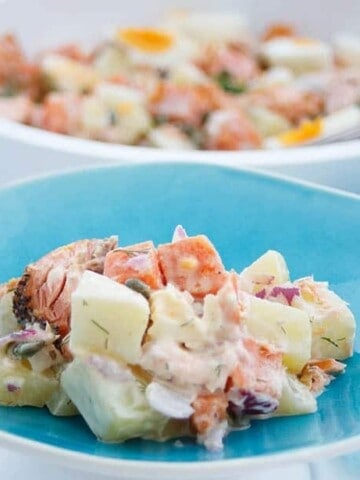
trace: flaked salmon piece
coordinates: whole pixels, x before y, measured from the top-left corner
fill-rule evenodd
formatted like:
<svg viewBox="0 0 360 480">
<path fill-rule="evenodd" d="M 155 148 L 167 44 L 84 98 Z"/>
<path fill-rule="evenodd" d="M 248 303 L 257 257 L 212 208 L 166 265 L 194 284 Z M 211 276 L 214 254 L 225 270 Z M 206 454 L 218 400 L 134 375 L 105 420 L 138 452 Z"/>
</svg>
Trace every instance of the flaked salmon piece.
<svg viewBox="0 0 360 480">
<path fill-rule="evenodd" d="M 282 364 L 282 353 L 266 342 L 259 341 L 249 336 L 243 339 L 244 352 L 239 360 L 238 364 L 231 375 L 227 387 L 228 389 L 235 388 L 257 394 L 264 394 L 276 399 L 280 399 L 282 388 L 282 381 L 284 373 L 284 368 Z"/>
<path fill-rule="evenodd" d="M 65 57 L 85 64 L 88 63 L 91 58 L 91 56 L 83 51 L 80 46 L 75 44 L 69 43 L 70 44 L 65 44 L 58 47 L 51 51 L 51 53 L 55 53 Z"/>
<path fill-rule="evenodd" d="M 345 364 L 336 360 L 332 358 L 327 358 L 329 359 L 313 359 L 308 362 L 307 365 L 312 366 L 316 366 L 323 370 L 325 373 L 332 374 L 337 374 L 341 373 L 345 370 L 346 366 Z"/>
<path fill-rule="evenodd" d="M 210 114 L 205 126 L 206 135 L 205 148 L 212 150 L 238 150 L 260 148 L 262 143 L 261 137 L 249 119 L 238 109 L 230 109 L 216 110 Z"/>
<path fill-rule="evenodd" d="M 246 94 L 241 97 L 241 102 L 243 106 L 248 107 L 258 106 L 267 108 L 283 116 L 294 125 L 300 124 L 303 120 L 315 118 L 324 113 L 324 99 L 322 93 L 307 91 L 303 91 L 290 86 L 280 86 L 265 89 L 261 91 Z"/>
<path fill-rule="evenodd" d="M 197 397 L 192 404 L 194 411 L 193 415 L 191 416 L 190 423 L 193 430 L 198 434 L 204 434 L 223 421 L 227 418 L 227 409 L 228 403 L 226 395 L 223 391 L 219 390 L 213 393 L 205 392 Z"/>
<path fill-rule="evenodd" d="M 227 278 L 227 274 L 218 253 L 213 245 L 206 236 L 202 235 L 185 238 L 175 242 L 161 245 L 158 248 L 160 267 L 167 283 L 171 283 L 181 290 L 185 290 L 192 294 L 195 298 L 201 298 L 210 293 L 216 294 L 225 283 Z"/>
<path fill-rule="evenodd" d="M 325 107 L 326 113 L 330 114 L 339 110 L 360 102 L 360 69 L 345 69 L 334 74 L 325 90 Z"/>
<path fill-rule="evenodd" d="M 322 360 L 313 359 L 306 364 L 303 369 L 298 379 L 308 387 L 310 391 L 316 394 L 320 394 L 324 389 L 328 385 L 329 385 L 334 376 L 331 375 L 336 375 L 342 373 L 346 368 L 345 364 L 339 362 L 334 359 L 320 359 Z"/>
<path fill-rule="evenodd" d="M 68 92 L 58 92 L 54 93 L 50 93 L 46 98 L 41 108 L 41 114 L 38 113 L 32 117 L 33 125 L 52 132 L 71 135 L 77 134 L 80 130 L 81 102 L 82 101 L 80 96 L 74 93 Z"/>
<path fill-rule="evenodd" d="M 198 63 L 199 67 L 209 75 L 215 77 L 221 73 L 226 72 L 240 82 L 245 82 L 251 80 L 259 74 L 259 68 L 255 57 L 249 52 L 244 51 L 236 45 L 227 45 L 227 46 L 215 48 L 213 47 L 208 47 L 202 59 Z"/>
<path fill-rule="evenodd" d="M 167 121 L 171 121 L 197 127 L 201 125 L 205 115 L 209 112 L 222 106 L 226 101 L 226 97 L 221 90 L 214 85 L 176 85 L 164 82 L 161 82 L 153 94 L 150 100 L 150 112 L 157 117 L 165 119 Z"/>
<path fill-rule="evenodd" d="M 12 97 L 0 97 L 0 117 L 8 119 L 16 122 L 27 123 L 31 120 L 32 110 L 33 103 L 27 96 L 23 95 Z"/>
<path fill-rule="evenodd" d="M 42 257 L 39 261 L 29 265 L 20 279 L 14 293 L 14 301 L 13 306 L 14 312 L 20 324 L 28 322 L 48 322 L 60 336 L 65 336 L 69 330 L 71 295 L 76 288 L 83 272 L 88 269 L 98 273 L 103 273 L 105 257 L 107 253 L 115 248 L 117 244 L 117 237 L 112 237 L 105 239 L 81 240 L 59 248 Z"/>
<path fill-rule="evenodd" d="M 159 265 L 158 254 L 152 241 L 148 241 L 128 246 L 119 248 L 110 252 L 106 255 L 104 267 L 104 275 L 120 283 L 124 283 L 131 278 L 135 278 L 140 280 L 147 284 L 151 289 L 159 289 L 163 287 L 163 283 L 162 276 Z"/>
<path fill-rule="evenodd" d="M 0 37 L 0 90 L 4 88 L 5 90 L 9 89 L 13 92 L 25 91 L 33 98 L 37 97 L 41 88 L 40 83 L 40 70 L 38 66 L 28 62 L 24 55 L 18 42 L 14 36 L 10 34 L 6 34 Z"/>
</svg>

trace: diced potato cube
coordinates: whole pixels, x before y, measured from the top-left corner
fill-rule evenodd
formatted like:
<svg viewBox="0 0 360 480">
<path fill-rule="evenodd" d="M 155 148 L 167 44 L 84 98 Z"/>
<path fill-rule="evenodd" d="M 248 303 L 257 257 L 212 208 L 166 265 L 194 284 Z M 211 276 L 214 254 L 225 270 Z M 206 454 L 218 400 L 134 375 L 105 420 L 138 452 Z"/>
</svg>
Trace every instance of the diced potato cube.
<svg viewBox="0 0 360 480">
<path fill-rule="evenodd" d="M 67 91 L 81 93 L 88 90 L 92 90 L 98 81 L 99 79 L 98 74 L 90 67 L 72 59 L 56 54 L 50 54 L 45 56 L 42 62 L 42 69 L 49 81 L 52 87 L 62 91 Z"/>
<path fill-rule="evenodd" d="M 289 281 L 289 273 L 285 259 L 279 252 L 273 250 L 269 250 L 241 272 L 240 278 L 243 278 L 252 284 L 252 291 L 257 292 L 255 291 L 261 290 L 264 286 L 272 284 L 277 285 L 285 283 Z"/>
<path fill-rule="evenodd" d="M 312 334 L 312 358 L 320 359 L 333 358 L 338 360 L 342 360 L 352 356 L 356 325 L 354 316 L 344 301 L 337 295 L 333 291 L 329 290 L 327 283 L 323 282 L 316 282 L 309 277 L 293 282 L 300 290 L 300 297 L 296 297 L 293 306 L 307 312 L 311 320 Z"/>
<path fill-rule="evenodd" d="M 50 398 L 46 403 L 46 405 L 52 415 L 57 416 L 74 416 L 79 414 L 77 409 L 69 397 L 61 387 L 59 383 L 59 387 L 55 390 Z"/>
<path fill-rule="evenodd" d="M 283 361 L 285 366 L 293 373 L 299 373 L 307 362 L 311 357 L 311 326 L 308 314 L 292 307 L 262 299 L 253 296 L 249 296 L 249 310 L 244 320 L 250 333 L 256 338 L 265 340 L 279 348 L 283 353 Z"/>
<path fill-rule="evenodd" d="M 169 420 L 151 408 L 148 403 L 145 396 L 145 390 L 128 369 L 117 362 L 102 356 L 91 356 L 82 358 L 77 357 L 67 368 L 63 373 L 61 379 L 62 386 L 75 405 L 93 432 L 99 439 L 109 442 L 120 442 L 130 438 L 139 437 L 148 437 L 156 438 L 160 435 Z"/>
<path fill-rule="evenodd" d="M 148 324 L 150 311 L 148 302 L 142 295 L 102 275 L 89 271 L 85 271 L 76 290 L 72 295 L 70 349 L 75 354 L 82 351 L 104 352 L 119 356 L 125 361 L 135 365 L 141 357 L 141 342 Z"/>
<path fill-rule="evenodd" d="M 300 382 L 296 376 L 287 374 L 284 378 L 282 393 L 279 403 L 279 407 L 274 414 L 281 416 L 290 415 L 298 415 L 317 412 L 317 405 L 316 398 L 304 384 Z"/>
<path fill-rule="evenodd" d="M 27 366 L 20 361 L 12 360 L 5 357 L 1 358 L 0 379 L 0 404 L 8 406 L 28 406 L 43 407 L 51 397 L 58 386 L 59 382 L 55 375 L 48 372 L 44 373 L 34 372 Z"/>
<path fill-rule="evenodd" d="M 13 292 L 9 292 L 4 294 L 4 295 L 0 297 L 0 337 L 8 334 L 15 331 L 19 328 L 17 320 L 13 312 Z"/>
<path fill-rule="evenodd" d="M 187 297 L 186 293 L 181 292 L 169 284 L 165 289 L 159 290 L 153 293 L 150 300 L 152 325 L 148 332 L 152 339 L 169 339 L 186 345 L 190 347 L 200 343 L 201 344 L 205 342 L 208 325 L 194 313 L 193 306 Z"/>
</svg>

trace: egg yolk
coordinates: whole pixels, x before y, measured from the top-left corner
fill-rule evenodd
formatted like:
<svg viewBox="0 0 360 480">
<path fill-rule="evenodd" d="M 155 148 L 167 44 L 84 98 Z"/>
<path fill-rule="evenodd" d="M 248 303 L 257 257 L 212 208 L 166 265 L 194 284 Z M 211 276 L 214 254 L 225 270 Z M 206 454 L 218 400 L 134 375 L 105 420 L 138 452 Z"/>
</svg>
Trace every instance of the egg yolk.
<svg viewBox="0 0 360 480">
<path fill-rule="evenodd" d="M 128 28 L 123 30 L 119 31 L 118 36 L 119 39 L 126 44 L 132 47 L 147 53 L 161 53 L 170 49 L 174 43 L 174 39 L 172 35 L 166 32 L 157 29 L 143 28 Z"/>
<path fill-rule="evenodd" d="M 323 123 L 320 118 L 312 121 L 306 121 L 301 124 L 298 128 L 290 130 L 278 136 L 278 138 L 281 144 L 285 146 L 291 146 L 307 142 L 318 137 L 322 133 L 323 127 Z"/>
</svg>

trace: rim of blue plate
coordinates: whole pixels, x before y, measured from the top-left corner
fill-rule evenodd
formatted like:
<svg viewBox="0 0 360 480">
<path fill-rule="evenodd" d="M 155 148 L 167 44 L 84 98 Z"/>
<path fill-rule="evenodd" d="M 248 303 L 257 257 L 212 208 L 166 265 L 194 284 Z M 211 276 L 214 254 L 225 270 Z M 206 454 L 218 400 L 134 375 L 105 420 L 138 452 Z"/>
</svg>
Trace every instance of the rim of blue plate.
<svg viewBox="0 0 360 480">
<path fill-rule="evenodd" d="M 101 468 L 101 473 L 107 474 L 120 475 L 124 478 L 128 475 L 149 476 L 149 468 L 156 468 L 158 474 L 171 475 L 191 473 L 200 475 L 209 475 L 205 478 L 212 478 L 218 474 L 227 475 L 233 473 L 235 468 L 242 470 L 283 464 L 287 462 L 310 462 L 317 460 L 319 456 L 323 459 L 355 452 L 360 449 L 360 434 L 342 440 L 330 442 L 324 445 L 296 448 L 285 452 L 264 454 L 253 457 L 249 457 L 226 459 L 215 459 L 211 461 L 201 460 L 194 462 L 186 462 L 142 461 L 105 457 L 98 455 L 82 453 L 61 447 L 56 447 L 40 441 L 32 440 L 22 436 L 6 432 L 0 429 L 0 445 L 4 447 L 10 447 L 20 452 L 29 453 L 39 456 L 51 455 L 51 460 L 57 464 L 87 471 L 91 470 L 95 467 Z M 200 165 L 216 170 L 233 170 L 254 178 L 268 178 L 276 183 L 293 185 L 310 191 L 317 191 L 334 196 L 353 199 L 360 202 L 360 195 L 353 193 L 276 173 L 234 165 L 217 165 L 204 162 Z M 184 166 L 184 162 L 160 161 L 139 161 L 120 164 L 116 163 L 107 163 L 103 165 L 92 165 L 85 167 L 76 167 L 28 177 L 7 183 L 0 187 L 0 192 L 14 189 L 23 185 L 34 184 L 51 178 L 71 176 L 90 171 L 128 169 L 142 165 Z M 186 162 L 186 167 L 199 166 L 198 162 Z"/>
</svg>

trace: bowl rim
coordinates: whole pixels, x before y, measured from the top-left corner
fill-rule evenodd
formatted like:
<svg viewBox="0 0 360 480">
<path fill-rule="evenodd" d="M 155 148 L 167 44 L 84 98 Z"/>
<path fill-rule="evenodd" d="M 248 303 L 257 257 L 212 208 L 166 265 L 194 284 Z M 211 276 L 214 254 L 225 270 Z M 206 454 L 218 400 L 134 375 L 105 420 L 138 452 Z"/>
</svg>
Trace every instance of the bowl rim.
<svg viewBox="0 0 360 480">
<path fill-rule="evenodd" d="M 10 433 L 0 429 L 0 445 L 7 448 L 45 458 L 55 464 L 89 472 L 101 470 L 101 474 L 110 474 L 117 477 L 133 479 L 138 478 L 148 478 L 149 470 L 155 468 L 160 480 L 168 480 L 170 474 L 174 480 L 183 479 L 183 474 L 191 474 L 207 480 L 219 478 L 220 474 L 226 478 L 235 472 L 253 470 L 260 467 L 274 467 L 290 463 L 315 461 L 320 457 L 325 459 L 355 452 L 360 448 L 360 434 L 322 445 L 296 448 L 284 452 L 263 454 L 250 457 L 178 462 L 155 461 L 147 460 L 143 461 L 101 456 L 95 454 L 83 453 L 39 441 L 29 439 L 20 435 Z M 0 187 L 0 194 L 20 187 L 60 177 L 66 177 L 92 171 L 130 168 L 142 165 L 154 165 L 183 166 L 183 162 L 161 161 L 156 159 L 150 162 L 145 160 L 135 163 L 120 164 L 115 162 L 103 165 L 93 165 L 86 167 L 70 168 L 24 178 L 7 183 Z M 204 167 L 210 166 L 222 170 L 235 170 L 257 178 L 267 178 L 281 184 L 290 184 L 298 187 L 360 202 L 360 195 L 335 188 L 321 185 L 276 173 L 246 168 L 238 165 L 225 166 L 220 164 L 215 166 L 210 162 L 204 162 Z M 198 165 L 195 161 L 187 165 Z"/>
<path fill-rule="evenodd" d="M 114 161 L 110 161 L 102 164 L 78 165 L 75 167 L 60 167 L 56 170 L 33 174 L 11 180 L 0 185 L 0 193 L 19 187 L 53 178 L 70 176 L 87 172 L 101 170 L 107 170 L 137 167 L 142 165 L 147 166 L 170 166 L 181 167 L 185 165 L 192 166 L 214 167 L 219 169 L 239 171 L 254 177 L 267 178 L 279 183 L 292 185 L 310 190 L 313 190 L 358 201 L 360 201 L 360 193 L 349 191 L 343 189 L 296 177 L 283 173 L 275 171 L 275 172 L 259 168 L 254 168 L 241 164 L 227 164 L 219 163 L 206 159 L 201 162 L 190 158 L 186 162 L 175 159 L 150 157 L 152 158 L 141 158 L 125 160 L 121 163 Z"/>
<path fill-rule="evenodd" d="M 0 141 L 10 140 L 27 145 L 31 145 L 43 149 L 71 155 L 77 155 L 94 159 L 102 159 L 106 161 L 136 161 L 140 159 L 150 162 L 154 160 L 163 161 L 179 161 L 185 163 L 203 162 L 222 165 L 262 166 L 269 167 L 325 163 L 336 161 L 360 158 L 360 139 L 347 142 L 317 146 L 307 146 L 288 149 L 230 151 L 169 150 L 107 143 L 50 132 L 5 119 L 0 119 Z"/>
</svg>

